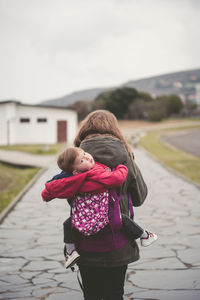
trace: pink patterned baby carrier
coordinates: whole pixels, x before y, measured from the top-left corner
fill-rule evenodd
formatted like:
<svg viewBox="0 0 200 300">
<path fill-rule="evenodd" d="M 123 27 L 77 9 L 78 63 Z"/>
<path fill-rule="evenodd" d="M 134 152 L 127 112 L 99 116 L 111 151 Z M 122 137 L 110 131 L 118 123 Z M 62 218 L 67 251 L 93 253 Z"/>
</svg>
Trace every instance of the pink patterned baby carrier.
<svg viewBox="0 0 200 300">
<path fill-rule="evenodd" d="M 95 234 L 83 234 L 79 229 L 82 230 L 82 226 L 76 225 L 75 222 L 75 218 L 73 217 L 73 213 L 71 214 L 72 220 L 72 230 L 74 227 L 77 229 L 74 233 L 74 239 L 76 247 L 78 251 L 97 252 L 109 252 L 115 250 L 124 246 L 129 240 L 122 228 L 122 221 L 120 207 L 119 203 L 121 198 L 125 195 L 122 194 L 118 195 L 115 189 L 106 191 L 106 195 L 104 205 L 99 201 L 96 204 L 104 206 L 105 204 L 106 210 L 102 209 L 106 216 L 104 222 L 102 222 L 101 227 L 98 223 L 97 229 L 91 229 L 91 233 L 96 232 Z M 134 215 L 132 199 L 130 194 L 128 195 L 129 207 L 129 217 L 133 220 Z M 72 211 L 78 202 L 77 195 L 72 205 Z M 90 194 L 85 195 L 86 198 L 88 195 L 88 200 L 90 200 L 90 197 L 94 195 Z M 74 209 L 79 213 L 79 208 L 77 207 Z M 85 225 L 86 214 L 83 222 Z M 98 222 L 98 218 L 94 219 Z M 108 208 L 108 214 L 106 212 Z M 91 220 L 94 218 L 91 216 Z M 78 203 L 83 205 L 83 203 Z M 99 211 L 97 208 L 97 212 Z"/>
<path fill-rule="evenodd" d="M 87 193 L 80 195 L 74 197 L 72 201 L 72 210 L 71 212 L 72 216 L 71 221 L 72 227 L 76 228 L 80 233 L 86 236 L 93 235 L 97 233 L 107 225 L 109 224 L 108 212 L 109 210 L 109 191 L 99 193 L 91 194 L 92 193 Z"/>
</svg>

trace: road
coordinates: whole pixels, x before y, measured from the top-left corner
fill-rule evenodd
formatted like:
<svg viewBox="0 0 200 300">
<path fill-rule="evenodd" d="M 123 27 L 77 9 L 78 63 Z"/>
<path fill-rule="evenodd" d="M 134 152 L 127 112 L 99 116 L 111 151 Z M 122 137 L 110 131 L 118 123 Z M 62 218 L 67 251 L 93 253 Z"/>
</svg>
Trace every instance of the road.
<svg viewBox="0 0 200 300">
<path fill-rule="evenodd" d="M 184 151 L 197 157 L 200 157 L 200 128 L 191 130 L 185 130 L 180 132 L 170 133 L 169 135 L 165 135 L 160 138 L 164 141 L 165 141 L 173 146 L 174 146 L 179 149 Z"/>
</svg>

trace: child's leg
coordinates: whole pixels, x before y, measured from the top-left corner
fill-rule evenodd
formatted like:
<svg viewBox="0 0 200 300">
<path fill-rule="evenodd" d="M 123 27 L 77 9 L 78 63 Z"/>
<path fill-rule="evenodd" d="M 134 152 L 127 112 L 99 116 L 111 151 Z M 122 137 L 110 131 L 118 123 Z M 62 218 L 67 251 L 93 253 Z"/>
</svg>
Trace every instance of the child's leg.
<svg viewBox="0 0 200 300">
<path fill-rule="evenodd" d="M 125 230 L 125 231 L 129 238 L 133 239 L 137 239 L 141 237 L 141 236 L 144 232 L 144 229 L 143 229 L 136 223 L 127 216 L 123 214 L 122 215 L 122 221 L 123 227 Z"/>
<path fill-rule="evenodd" d="M 69 255 L 70 254 L 75 250 L 75 247 L 74 242 L 72 238 L 71 225 L 71 217 L 69 218 L 63 223 L 64 237 L 64 241 L 66 249 L 66 251 Z"/>
<path fill-rule="evenodd" d="M 73 239 L 72 239 L 71 224 L 71 217 L 70 217 L 63 223 L 64 237 L 64 243 L 74 243 Z"/>
<path fill-rule="evenodd" d="M 135 239 L 140 238 L 141 243 L 142 244 L 140 245 L 145 247 L 150 245 L 158 239 L 157 235 L 153 233 L 146 230 L 144 230 L 136 223 L 127 216 L 123 214 L 122 215 L 122 221 L 123 227 L 126 233 L 130 239 Z"/>
<path fill-rule="evenodd" d="M 80 257 L 75 248 L 75 246 L 74 242 L 72 238 L 71 227 L 71 218 L 69 218 L 63 223 L 64 235 L 64 239 L 65 247 L 66 251 L 64 250 L 66 258 L 65 267 L 67 268 L 73 266 L 79 258 Z"/>
</svg>

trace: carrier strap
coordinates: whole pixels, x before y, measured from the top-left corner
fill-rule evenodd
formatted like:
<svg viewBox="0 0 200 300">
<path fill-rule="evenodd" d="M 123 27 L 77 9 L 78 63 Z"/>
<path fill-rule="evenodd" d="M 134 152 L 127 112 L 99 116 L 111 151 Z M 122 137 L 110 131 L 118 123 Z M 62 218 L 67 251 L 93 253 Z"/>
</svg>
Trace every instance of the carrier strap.
<svg viewBox="0 0 200 300">
<path fill-rule="evenodd" d="M 129 209 L 130 217 L 133 221 L 134 218 L 134 214 L 133 205 L 131 194 L 129 192 L 128 198 L 129 204 Z M 125 193 L 122 193 L 119 197 L 119 201 L 120 201 L 122 197 Z"/>
<path fill-rule="evenodd" d="M 134 215 L 134 213 L 132 201 L 131 195 L 130 192 L 128 197 L 129 201 L 129 207 L 130 217 L 133 221 Z"/>
</svg>

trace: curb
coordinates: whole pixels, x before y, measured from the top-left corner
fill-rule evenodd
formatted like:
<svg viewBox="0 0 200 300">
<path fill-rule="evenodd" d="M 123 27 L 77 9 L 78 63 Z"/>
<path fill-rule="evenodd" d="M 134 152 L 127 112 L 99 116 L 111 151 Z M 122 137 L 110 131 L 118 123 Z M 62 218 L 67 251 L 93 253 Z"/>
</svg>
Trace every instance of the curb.
<svg viewBox="0 0 200 300">
<path fill-rule="evenodd" d="M 22 198 L 26 193 L 32 186 L 37 180 L 47 169 L 48 168 L 44 167 L 43 168 L 39 170 L 39 171 L 31 180 L 23 189 L 13 200 L 3 211 L 0 215 L 0 225 L 8 215 L 13 209 L 16 205 Z"/>
</svg>

